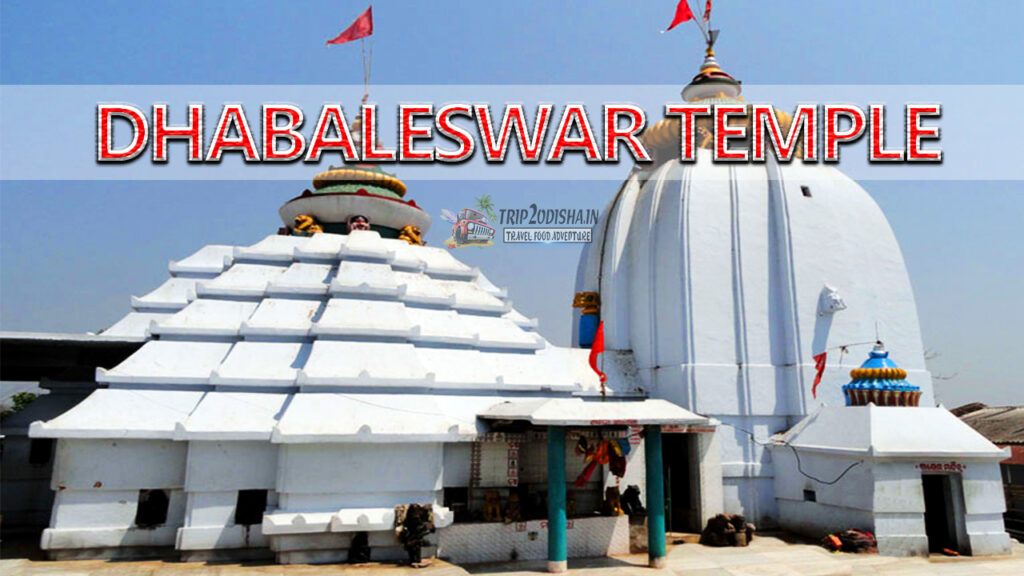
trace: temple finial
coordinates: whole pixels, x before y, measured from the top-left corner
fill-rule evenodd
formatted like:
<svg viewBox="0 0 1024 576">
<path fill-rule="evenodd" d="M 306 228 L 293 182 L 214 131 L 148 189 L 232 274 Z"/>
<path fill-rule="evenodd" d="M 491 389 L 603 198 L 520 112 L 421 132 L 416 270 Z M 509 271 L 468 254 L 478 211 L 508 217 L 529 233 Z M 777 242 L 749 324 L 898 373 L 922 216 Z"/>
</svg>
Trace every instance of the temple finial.
<svg viewBox="0 0 1024 576">
<path fill-rule="evenodd" d="M 708 31 L 706 54 L 713 56 L 714 52 L 713 47 L 721 30 L 713 29 Z"/>
</svg>

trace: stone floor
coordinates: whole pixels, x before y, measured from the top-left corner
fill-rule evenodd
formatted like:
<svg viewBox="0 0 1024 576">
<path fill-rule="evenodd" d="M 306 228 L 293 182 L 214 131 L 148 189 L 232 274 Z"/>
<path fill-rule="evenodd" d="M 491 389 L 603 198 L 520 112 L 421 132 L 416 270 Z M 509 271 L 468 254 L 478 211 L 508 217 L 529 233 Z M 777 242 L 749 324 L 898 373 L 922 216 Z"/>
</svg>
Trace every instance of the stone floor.
<svg viewBox="0 0 1024 576">
<path fill-rule="evenodd" d="M 1012 556 L 980 558 L 897 558 L 863 555 L 831 553 L 813 544 L 794 543 L 772 536 L 760 536 L 747 548 L 709 548 L 692 542 L 670 546 L 667 568 L 655 571 L 646 567 L 646 555 L 637 555 L 570 561 L 570 576 L 774 576 L 859 575 L 888 574 L 904 576 L 921 575 L 955 575 L 1024 574 L 1024 544 L 1015 543 Z M 534 576 L 544 571 L 546 562 L 526 562 L 473 565 L 462 567 L 436 560 L 430 568 L 418 569 L 379 564 L 353 566 L 341 565 L 279 565 L 264 563 L 207 564 L 164 561 L 107 561 L 97 560 L 53 562 L 20 558 L 0 558 L 0 574 L 7 576 L 71 575 L 76 576 L 240 576 L 247 575 L 290 576 L 319 576 L 335 574 L 347 576 Z"/>
</svg>

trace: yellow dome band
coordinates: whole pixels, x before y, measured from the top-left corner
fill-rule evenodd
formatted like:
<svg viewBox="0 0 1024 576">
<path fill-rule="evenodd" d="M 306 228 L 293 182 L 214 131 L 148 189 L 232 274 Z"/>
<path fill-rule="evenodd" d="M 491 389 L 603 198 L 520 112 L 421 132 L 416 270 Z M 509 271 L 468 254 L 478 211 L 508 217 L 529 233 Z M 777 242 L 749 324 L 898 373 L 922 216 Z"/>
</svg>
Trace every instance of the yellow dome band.
<svg viewBox="0 0 1024 576">
<path fill-rule="evenodd" d="M 330 170 L 317 174 L 313 179 L 314 188 L 319 189 L 326 186 L 347 183 L 362 183 L 382 187 L 392 191 L 403 198 L 407 191 L 405 183 L 393 176 L 380 172 L 350 168 L 342 168 Z"/>
<path fill-rule="evenodd" d="M 899 368 L 858 368 L 851 370 L 850 375 L 853 380 L 904 380 L 907 376 L 906 370 Z"/>
</svg>

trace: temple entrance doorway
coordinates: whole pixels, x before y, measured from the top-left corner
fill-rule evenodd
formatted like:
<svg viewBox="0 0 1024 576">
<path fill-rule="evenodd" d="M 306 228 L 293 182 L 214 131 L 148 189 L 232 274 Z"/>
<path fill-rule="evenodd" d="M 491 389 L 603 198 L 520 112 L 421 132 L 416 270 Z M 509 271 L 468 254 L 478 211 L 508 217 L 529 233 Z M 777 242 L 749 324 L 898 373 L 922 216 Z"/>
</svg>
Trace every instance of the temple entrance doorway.
<svg viewBox="0 0 1024 576">
<path fill-rule="evenodd" d="M 695 533 L 701 531 L 701 525 L 699 489 L 699 475 L 697 435 L 692 433 L 664 433 L 663 438 L 663 448 L 665 487 L 666 529 L 671 532 L 686 532 Z"/>
<path fill-rule="evenodd" d="M 922 474 L 922 481 L 925 509 L 925 529 L 928 541 L 929 553 L 942 553 L 945 549 L 964 554 L 969 554 L 965 536 L 964 513 L 964 504 L 961 479 L 960 474 Z"/>
</svg>

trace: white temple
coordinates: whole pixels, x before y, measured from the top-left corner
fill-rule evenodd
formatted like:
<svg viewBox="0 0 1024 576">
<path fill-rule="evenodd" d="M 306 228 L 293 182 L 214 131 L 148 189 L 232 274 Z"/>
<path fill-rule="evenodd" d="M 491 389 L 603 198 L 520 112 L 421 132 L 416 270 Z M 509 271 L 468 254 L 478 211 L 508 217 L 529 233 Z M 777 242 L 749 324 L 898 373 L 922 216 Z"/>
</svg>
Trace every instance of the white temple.
<svg viewBox="0 0 1024 576">
<path fill-rule="evenodd" d="M 97 391 L 63 415 L 30 426 L 32 439 L 58 439 L 51 487 L 56 493 L 52 518 L 41 544 L 53 557 L 135 556 L 175 549 L 189 560 L 274 554 L 281 563 L 345 561 L 356 534 L 367 533 L 372 559 L 398 559 L 404 555 L 395 534 L 396 505 L 432 505 L 436 534 L 427 549 L 461 562 L 547 557 L 548 429 L 568 430 L 570 440 L 639 444 L 643 425 L 710 426 L 709 421 L 670 403 L 606 390 L 603 396 L 587 350 L 555 347 L 536 332 L 537 323 L 514 310 L 506 292 L 444 250 L 415 242 L 429 218 L 412 202 L 388 195 L 397 180 L 371 167 L 332 169 L 316 178 L 317 190 L 297 197 L 311 214 L 293 220 L 318 227 L 306 233 L 289 227 L 250 246 L 208 246 L 168 267 L 172 278 L 146 295 L 132 298 L 132 311 L 100 336 L 146 337 L 146 344 L 114 368 L 96 370 Z M 575 529 L 567 547 L 569 557 L 629 552 L 629 528 L 626 516 L 593 516 L 604 504 L 606 482 L 614 484 L 605 461 L 599 471 L 573 486 L 566 499 L 566 481 L 560 482 L 563 509 Z M 348 203 L 368 215 L 375 229 L 334 233 L 349 215 L 338 209 Z M 560 475 L 579 476 L 586 463 L 563 439 Z M 643 458 L 633 449 L 627 482 L 643 485 Z M 398 229 L 402 210 L 421 213 L 415 230 Z M 498 519 L 484 509 L 493 499 L 500 508 Z M 281 212 L 286 225 L 292 218 L 288 202 Z M 375 199 L 388 209 L 380 214 L 373 209 Z"/>
<path fill-rule="evenodd" d="M 808 413 L 818 423 L 835 414 L 805 450 L 843 452 L 844 436 L 871 428 L 867 421 L 853 419 L 840 385 L 879 336 L 905 369 L 902 377 L 917 389 L 912 406 L 934 406 L 931 373 L 926 369 L 914 295 L 900 248 L 882 211 L 862 187 L 834 167 L 797 161 L 781 165 L 770 156 L 764 164 L 714 164 L 709 150 L 701 150 L 694 164 L 677 163 L 679 120 L 657 123 L 642 136 L 657 158 L 653 165 L 637 167 L 608 203 L 580 260 L 577 277 L 576 343 L 588 341 L 598 318 L 603 321 L 606 348 L 628 358 L 637 375 L 635 391 L 673 403 L 722 422 L 718 430 L 725 512 L 743 514 L 761 526 L 778 525 L 816 537 L 844 527 L 868 527 L 879 536 L 880 551 L 892 554 L 927 554 L 920 466 L 915 477 L 913 464 L 948 463 L 949 458 L 973 460 L 972 473 L 964 477 L 969 523 L 959 511 L 960 548 L 982 554 L 1008 551 L 1009 541 L 1002 524 L 1003 503 L 997 462 L 1006 457 L 999 449 L 940 408 L 886 408 L 886 418 L 903 424 L 888 431 L 893 442 L 917 426 L 923 439 L 912 451 L 887 453 L 886 458 L 914 458 L 899 495 L 887 494 L 891 486 L 850 489 L 849 483 L 824 489 L 846 513 L 792 505 L 793 494 L 820 485 L 795 469 L 791 451 L 780 448 L 769 453 L 767 439 L 790 428 L 804 429 Z M 700 72 L 682 92 L 684 101 L 705 103 L 742 103 L 740 85 L 720 68 L 710 48 Z M 830 350 L 817 399 L 811 393 L 816 370 L 814 356 Z M 881 453 L 867 443 L 845 454 L 854 459 Z M 668 529 L 697 531 L 693 513 Z M 876 512 L 899 513 L 902 523 L 876 519 Z M 666 453 L 666 467 L 687 456 Z M 843 469 L 827 462 L 824 467 L 833 477 Z M 787 129 L 791 118 L 780 113 L 780 123 Z M 868 494 L 852 504 L 850 493 Z M 794 442 L 808 437 L 793 431 Z"/>
<path fill-rule="evenodd" d="M 544 340 L 533 321 L 514 311 L 507 293 L 443 249 L 419 245 L 429 219 L 405 194 L 405 185 L 374 167 L 332 169 L 281 210 L 286 229 L 250 246 L 208 246 L 169 267 L 171 279 L 148 294 L 132 299 L 132 311 L 103 335 L 146 337 L 145 345 L 119 365 L 97 371 L 98 390 L 65 414 L 31 425 L 31 437 L 58 439 L 52 484 L 57 499 L 41 546 L 57 558 L 176 550 L 188 559 L 273 554 L 282 563 L 344 561 L 362 533 L 376 560 L 402 556 L 395 534 L 396 505 L 431 505 L 437 531 L 429 551 L 462 562 L 548 557 L 552 571 L 564 570 L 566 557 L 628 552 L 629 519 L 617 515 L 613 488 L 637 485 L 647 506 L 652 565 L 664 560 L 663 530 L 698 531 L 715 513 L 741 513 L 762 527 L 781 526 L 813 536 L 845 527 L 874 531 L 884 554 L 924 554 L 939 541 L 968 554 L 1006 553 L 998 463 L 1005 454 L 934 404 L 910 281 L 892 230 L 869 194 L 835 168 L 807 164 L 719 165 L 703 152 L 693 165 L 663 160 L 633 171 L 607 205 L 577 273 L 577 348 L 560 348 Z M 739 84 L 721 70 L 710 53 L 700 73 L 682 94 L 689 101 L 739 101 Z M 596 320 L 604 321 L 606 391 L 587 362 Z M 841 384 L 880 334 L 903 370 L 877 350 L 855 378 L 857 392 L 845 396 Z M 671 160 L 673 122 L 662 122 L 645 132 L 645 144 Z M 855 360 L 833 353 L 814 399 L 815 354 L 847 344 Z M 345 231 L 345 219 L 369 212 L 373 230 Z M 623 452 L 625 473 L 615 474 L 607 451 Z M 601 464 L 589 477 L 583 453 Z"/>
<path fill-rule="evenodd" d="M 642 390 L 754 434 L 762 440 L 791 425 L 822 403 L 843 404 L 841 385 L 848 369 L 830 361 L 823 378 L 818 399 L 810 397 L 816 367 L 813 356 L 833 346 L 874 341 L 877 330 L 922 391 L 921 405 L 934 405 L 931 376 L 925 365 L 914 296 L 898 244 L 882 212 L 865 190 L 833 167 L 798 163 L 730 166 L 711 163 L 710 154 L 702 154 L 692 166 L 671 162 L 630 176 L 606 208 L 581 259 L 577 279 L 577 291 L 599 293 L 607 349 L 632 352 Z M 720 434 L 727 511 L 740 512 L 762 523 L 776 516 L 770 460 L 742 431 L 726 428 Z M 850 351 L 862 357 L 870 347 L 868 343 Z M 831 298 L 839 298 L 845 310 L 831 308 Z"/>
</svg>

